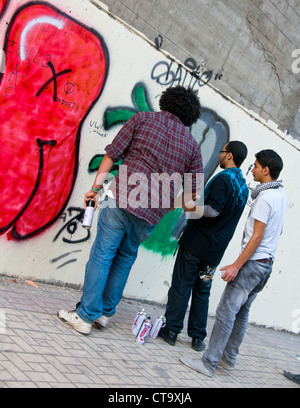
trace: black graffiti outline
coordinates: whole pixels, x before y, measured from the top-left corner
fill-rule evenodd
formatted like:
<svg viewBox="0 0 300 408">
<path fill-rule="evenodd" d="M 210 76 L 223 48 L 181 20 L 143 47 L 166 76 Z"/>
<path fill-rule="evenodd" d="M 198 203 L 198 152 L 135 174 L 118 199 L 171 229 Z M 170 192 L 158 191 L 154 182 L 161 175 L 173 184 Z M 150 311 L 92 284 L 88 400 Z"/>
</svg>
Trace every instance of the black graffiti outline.
<svg viewBox="0 0 300 408">
<path fill-rule="evenodd" d="M 10 0 L 7 0 L 1 13 L 0 14 L 1 19 L 2 18 L 6 11 L 6 9 L 7 9 L 10 2 Z"/>
<path fill-rule="evenodd" d="M 21 210 L 11 222 L 7 225 L 1 228 L 0 229 L 0 234 L 6 231 L 13 226 L 12 232 L 12 236 L 16 239 L 20 240 L 25 239 L 31 236 L 31 234 L 29 234 L 22 236 L 18 233 L 16 229 L 16 225 L 14 225 L 23 214 L 30 204 L 34 197 L 39 187 L 42 175 L 44 164 L 44 146 L 49 146 L 53 147 L 56 146 L 57 142 L 56 140 L 48 140 L 44 141 L 38 138 L 36 141 L 38 147 L 39 159 L 39 168 L 34 187 L 28 199 Z"/>
<path fill-rule="evenodd" d="M 69 252 L 65 253 L 61 255 L 56 258 L 51 259 L 51 262 L 52 264 L 57 262 L 66 257 L 73 254 L 73 253 L 77 253 L 82 252 L 81 248 L 80 250 L 76 250 Z M 71 259 L 56 267 L 57 270 L 71 263 L 75 263 L 77 260 L 77 258 L 71 258 Z"/>
<path fill-rule="evenodd" d="M 163 39 L 162 35 L 159 34 L 155 39 L 155 44 L 157 49 L 160 49 L 161 48 L 163 43 Z"/>
<path fill-rule="evenodd" d="M 85 210 L 79 207 L 69 207 L 68 210 L 70 216 L 71 216 L 73 211 L 78 211 L 78 214 L 77 214 L 67 222 L 67 224 L 63 226 L 55 236 L 53 240 L 54 243 L 65 229 L 69 232 L 68 233 L 72 235 L 76 232 L 77 226 L 80 222 L 82 222 Z M 90 237 L 91 235 L 90 230 L 86 230 L 87 234 L 88 235 L 84 238 L 77 240 L 73 240 L 75 241 L 62 237 L 62 241 L 66 243 L 73 244 L 81 243 L 87 241 Z M 70 227 L 75 228 L 74 230 L 70 230 Z"/>
<path fill-rule="evenodd" d="M 77 83 L 74 84 L 70 82 L 67 82 L 64 87 L 64 91 L 66 95 L 69 95 L 73 93 L 77 84 Z M 69 84 L 69 88 L 68 86 Z"/>
<path fill-rule="evenodd" d="M 208 84 L 211 80 L 214 74 L 212 70 L 206 70 L 200 73 L 200 65 L 197 65 L 194 59 L 188 58 L 184 64 L 185 66 L 178 64 L 176 69 L 173 69 L 173 61 L 168 62 L 166 61 L 160 61 L 153 66 L 151 73 L 151 79 L 155 80 L 158 84 L 172 87 L 175 83 L 179 83 L 177 84 L 185 87 L 186 79 L 188 84 L 187 86 L 193 89 L 197 86 L 200 88 Z M 221 74 L 217 74 L 214 76 L 214 80 L 221 79 L 223 75 Z M 157 72 L 158 69 L 165 68 L 162 72 Z M 185 69 L 185 67 L 193 71 L 191 72 Z"/>
<path fill-rule="evenodd" d="M 53 98 L 54 102 L 56 101 L 57 97 L 57 78 L 70 72 L 72 72 L 72 70 L 71 69 L 67 69 L 62 71 L 58 73 L 56 73 L 54 66 L 51 61 L 48 61 L 47 64 L 51 70 L 53 75 L 39 90 L 36 95 L 36 97 L 39 97 L 42 92 L 50 85 L 53 80 L 54 84 L 54 94 Z"/>
</svg>

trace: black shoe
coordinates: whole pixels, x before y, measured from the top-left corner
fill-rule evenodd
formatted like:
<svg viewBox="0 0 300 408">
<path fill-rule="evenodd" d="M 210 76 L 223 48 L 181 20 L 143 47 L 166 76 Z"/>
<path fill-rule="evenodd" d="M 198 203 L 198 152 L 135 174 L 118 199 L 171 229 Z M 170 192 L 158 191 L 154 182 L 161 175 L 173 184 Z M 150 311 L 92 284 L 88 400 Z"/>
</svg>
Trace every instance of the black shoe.
<svg viewBox="0 0 300 408">
<path fill-rule="evenodd" d="M 300 374 L 294 374 L 290 372 L 288 372 L 284 370 L 283 372 L 285 376 L 286 377 L 290 380 L 298 384 L 300 384 Z"/>
<path fill-rule="evenodd" d="M 160 337 L 166 342 L 170 345 L 174 346 L 175 345 L 178 333 L 168 329 L 165 325 L 164 327 L 161 328 L 158 335 Z"/>
<path fill-rule="evenodd" d="M 192 340 L 192 348 L 197 351 L 203 351 L 205 348 L 205 343 L 198 337 L 193 337 Z"/>
</svg>

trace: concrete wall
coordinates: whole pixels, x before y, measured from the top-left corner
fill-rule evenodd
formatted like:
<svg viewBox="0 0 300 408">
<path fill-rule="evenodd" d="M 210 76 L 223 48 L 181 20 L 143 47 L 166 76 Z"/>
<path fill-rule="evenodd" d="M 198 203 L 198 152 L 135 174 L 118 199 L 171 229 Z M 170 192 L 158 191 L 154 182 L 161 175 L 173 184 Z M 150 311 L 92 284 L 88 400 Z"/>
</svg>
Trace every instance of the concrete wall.
<svg viewBox="0 0 300 408">
<path fill-rule="evenodd" d="M 150 0 L 146 1 L 126 0 L 104 0 L 111 12 L 118 16 L 153 40 L 158 36 L 163 48 L 184 62 L 189 59 L 194 59 L 193 69 L 201 75 L 208 70 L 213 72 L 211 82 L 220 90 L 245 107 L 256 112 L 263 118 L 273 120 L 284 130 L 288 129 L 298 109 L 300 92 L 298 63 L 296 59 L 300 46 L 300 3 L 296 0 L 174 0 Z M 294 62 L 295 70 L 291 69 Z"/>
<path fill-rule="evenodd" d="M 248 110 L 211 85 L 212 79 L 203 82 L 174 57 L 160 49 L 158 41 L 151 41 L 111 14 L 96 1 L 53 0 L 43 3 L 20 1 L 0 2 L 3 9 L 0 25 L 0 35 L 6 59 L 5 70 L 0 83 L 1 112 L 0 131 L 2 151 L 0 161 L 0 187 L 1 193 L 0 238 L 1 274 L 38 281 L 81 286 L 84 278 L 84 269 L 95 234 L 96 221 L 89 233 L 81 227 L 84 193 L 89 190 L 106 145 L 111 142 L 124 121 L 138 110 L 158 110 L 158 100 L 162 91 L 173 84 L 189 85 L 198 91 L 204 112 L 192 131 L 202 150 L 207 180 L 217 169 L 219 149 L 229 140 L 240 139 L 248 145 L 249 155 L 242 169 L 245 175 L 258 150 L 273 147 L 283 158 L 285 166 L 282 176 L 289 201 L 285 230 L 280 242 L 272 278 L 252 309 L 250 320 L 256 323 L 297 332 L 300 328 L 299 279 L 297 272 L 297 258 L 299 193 L 297 189 L 299 169 L 299 142 L 271 122 L 267 122 L 254 111 Z M 172 276 L 174 241 L 173 235 L 180 222 L 179 213 L 170 213 L 157 227 L 153 234 L 142 246 L 123 295 L 147 302 L 165 303 Z M 234 237 L 222 261 L 222 266 L 231 262 L 238 256 L 243 227 L 249 210 L 248 205 Z M 225 283 L 216 275 L 211 296 L 210 313 L 214 314 Z M 249 173 L 246 178 L 251 189 L 254 185 Z"/>
</svg>

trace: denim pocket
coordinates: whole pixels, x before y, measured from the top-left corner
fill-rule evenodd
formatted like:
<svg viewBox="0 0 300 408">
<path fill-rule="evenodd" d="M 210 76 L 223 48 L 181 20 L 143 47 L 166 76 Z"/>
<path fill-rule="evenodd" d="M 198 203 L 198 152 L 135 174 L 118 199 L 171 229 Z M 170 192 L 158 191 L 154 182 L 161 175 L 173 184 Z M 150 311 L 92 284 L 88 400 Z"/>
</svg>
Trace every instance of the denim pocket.
<svg viewBox="0 0 300 408">
<path fill-rule="evenodd" d="M 139 238 L 139 242 L 141 243 L 145 241 L 151 234 L 153 231 L 155 226 L 151 226 L 153 225 L 149 226 L 148 226 L 144 228 L 144 229 L 140 231 Z"/>
<path fill-rule="evenodd" d="M 101 212 L 99 218 L 99 223 L 104 224 L 106 227 L 117 230 L 124 229 L 122 219 L 122 217 L 120 217 L 120 210 L 117 208 L 113 208 L 109 206 L 107 206 L 103 208 L 102 207 Z"/>
<path fill-rule="evenodd" d="M 247 262 L 251 263 L 251 267 L 249 270 L 249 274 L 251 275 L 252 279 L 256 281 L 257 283 L 253 290 L 257 293 L 261 291 L 265 286 L 269 278 L 272 271 L 272 265 L 260 262 L 253 260 L 254 261 L 249 261 Z"/>
</svg>

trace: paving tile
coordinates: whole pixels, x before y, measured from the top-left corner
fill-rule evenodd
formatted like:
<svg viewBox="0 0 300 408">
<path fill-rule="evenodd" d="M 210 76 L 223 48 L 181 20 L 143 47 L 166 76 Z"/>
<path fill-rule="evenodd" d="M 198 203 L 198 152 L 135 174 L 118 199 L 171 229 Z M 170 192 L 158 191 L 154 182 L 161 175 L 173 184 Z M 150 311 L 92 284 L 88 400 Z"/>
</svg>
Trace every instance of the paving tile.
<svg viewBox="0 0 300 408">
<path fill-rule="evenodd" d="M 106 328 L 93 328 L 90 336 L 83 336 L 60 322 L 56 315 L 59 308 L 72 309 L 82 295 L 79 291 L 42 284 L 35 288 L 21 281 L 13 282 L 8 278 L 0 276 L 0 310 L 5 313 L 6 321 L 5 333 L 0 333 L 0 388 L 104 388 L 108 390 L 132 388 L 156 390 L 162 388 L 166 390 L 209 388 L 300 388 L 300 386 L 283 377 L 283 370 L 300 373 L 300 362 L 295 358 L 300 352 L 300 339 L 297 335 L 249 325 L 237 360 L 236 369 L 231 372 L 218 368 L 213 378 L 208 378 L 182 365 L 178 359 L 183 355 L 200 358 L 201 354 L 191 349 L 191 340 L 184 329 L 179 336 L 175 347 L 170 346 L 161 340 L 148 338 L 144 345 L 137 344 L 131 332 L 131 324 L 142 303 L 124 299 L 120 303 L 117 312 Z M 164 308 L 156 305 L 144 304 L 147 314 L 156 317 L 164 313 Z M 208 340 L 213 326 L 214 318 L 208 317 Z"/>
</svg>

